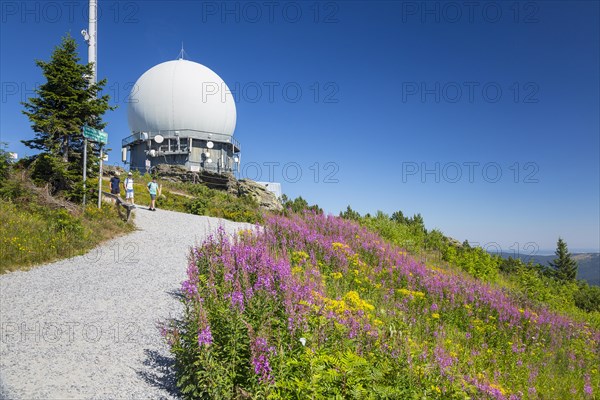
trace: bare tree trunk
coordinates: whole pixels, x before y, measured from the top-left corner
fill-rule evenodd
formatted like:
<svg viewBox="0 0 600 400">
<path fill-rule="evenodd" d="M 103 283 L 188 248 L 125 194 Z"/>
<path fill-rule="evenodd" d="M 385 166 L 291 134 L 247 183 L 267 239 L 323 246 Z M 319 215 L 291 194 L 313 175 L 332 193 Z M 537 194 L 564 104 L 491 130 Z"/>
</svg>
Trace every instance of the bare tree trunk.
<svg viewBox="0 0 600 400">
<path fill-rule="evenodd" d="M 68 161 L 69 142 L 68 140 L 69 138 L 67 135 L 63 137 L 63 147 L 62 154 L 63 162 L 67 163 Z"/>
</svg>

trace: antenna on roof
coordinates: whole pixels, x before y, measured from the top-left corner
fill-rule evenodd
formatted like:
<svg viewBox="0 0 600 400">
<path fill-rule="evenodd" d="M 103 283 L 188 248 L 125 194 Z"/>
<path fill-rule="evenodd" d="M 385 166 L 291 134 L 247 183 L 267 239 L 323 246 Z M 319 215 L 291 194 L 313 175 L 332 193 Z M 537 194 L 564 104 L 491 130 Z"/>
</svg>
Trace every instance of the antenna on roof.
<svg viewBox="0 0 600 400">
<path fill-rule="evenodd" d="M 179 53 L 178 58 L 179 60 L 183 60 L 185 55 L 186 57 L 187 55 L 187 54 L 184 49 L 183 44 L 183 40 L 182 42 L 181 49 Z"/>
</svg>

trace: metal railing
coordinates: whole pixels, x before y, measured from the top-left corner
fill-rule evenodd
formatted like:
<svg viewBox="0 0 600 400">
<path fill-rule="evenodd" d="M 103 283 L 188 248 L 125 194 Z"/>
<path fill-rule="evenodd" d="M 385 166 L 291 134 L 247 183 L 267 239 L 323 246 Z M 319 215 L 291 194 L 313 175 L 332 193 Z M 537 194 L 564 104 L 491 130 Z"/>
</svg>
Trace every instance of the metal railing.
<svg viewBox="0 0 600 400">
<path fill-rule="evenodd" d="M 181 138 L 190 137 L 197 139 L 209 141 L 211 140 L 224 143 L 231 143 L 234 148 L 234 153 L 241 152 L 241 146 L 239 142 L 232 136 L 218 133 L 190 130 L 172 130 L 168 131 L 148 132 L 135 132 L 122 140 L 122 147 L 126 147 L 145 140 L 152 139 L 159 134 L 165 138 L 174 138 L 179 137 Z"/>
</svg>

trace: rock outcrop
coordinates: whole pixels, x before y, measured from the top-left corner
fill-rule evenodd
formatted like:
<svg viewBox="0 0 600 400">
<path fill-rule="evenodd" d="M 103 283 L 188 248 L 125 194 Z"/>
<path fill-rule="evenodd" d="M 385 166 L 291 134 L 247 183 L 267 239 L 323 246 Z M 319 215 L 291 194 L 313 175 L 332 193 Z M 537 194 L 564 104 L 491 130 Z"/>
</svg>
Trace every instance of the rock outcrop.
<svg viewBox="0 0 600 400">
<path fill-rule="evenodd" d="M 243 179 L 236 181 L 235 185 L 230 188 L 229 192 L 240 196 L 244 195 L 252 198 L 257 201 L 260 207 L 270 211 L 279 211 L 283 209 L 283 207 L 281 203 L 272 192 L 268 191 L 265 187 L 251 180 Z"/>
</svg>

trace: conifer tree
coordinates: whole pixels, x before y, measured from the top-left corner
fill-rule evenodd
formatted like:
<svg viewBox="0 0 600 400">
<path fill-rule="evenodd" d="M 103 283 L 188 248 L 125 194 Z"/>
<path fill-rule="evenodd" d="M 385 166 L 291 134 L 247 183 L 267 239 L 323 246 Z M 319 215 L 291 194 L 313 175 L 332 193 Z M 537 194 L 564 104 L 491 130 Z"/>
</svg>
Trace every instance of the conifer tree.
<svg viewBox="0 0 600 400">
<path fill-rule="evenodd" d="M 572 255 L 569 253 L 566 242 L 564 242 L 562 238 L 559 238 L 557 244 L 557 248 L 555 252 L 556 258 L 548 264 L 554 269 L 554 276 L 560 280 L 565 281 L 575 281 L 577 274 L 578 265 L 576 261 L 572 259 Z"/>
<path fill-rule="evenodd" d="M 34 162 L 32 172 L 34 179 L 50 182 L 55 190 L 71 190 L 77 181 L 81 180 L 83 164 L 83 142 L 82 129 L 84 125 L 103 130 L 106 124 L 102 122 L 102 117 L 105 112 L 115 108 L 108 105 L 109 95 L 97 97 L 106 83 L 105 79 L 93 84 L 88 78 L 94 73 L 92 64 L 79 64 L 80 59 L 77 53 L 77 44 L 71 36 L 67 35 L 62 39 L 62 43 L 55 48 L 48 62 L 36 60 L 36 65 L 40 67 L 47 82 L 35 89 L 36 96 L 22 103 L 25 109 L 23 113 L 30 119 L 35 135 L 34 139 L 21 141 L 29 147 L 41 151 Z M 98 165 L 99 145 L 88 143 L 88 170 Z"/>
</svg>

